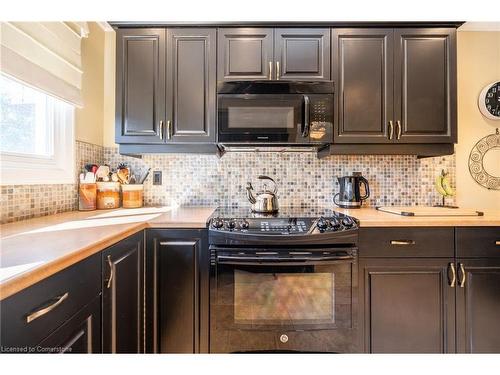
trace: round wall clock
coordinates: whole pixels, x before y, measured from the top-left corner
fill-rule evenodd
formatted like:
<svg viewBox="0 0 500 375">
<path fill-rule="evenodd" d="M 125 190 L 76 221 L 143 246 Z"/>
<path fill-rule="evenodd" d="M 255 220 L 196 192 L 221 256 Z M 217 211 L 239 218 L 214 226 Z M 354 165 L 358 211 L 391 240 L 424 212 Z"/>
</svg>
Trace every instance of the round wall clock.
<svg viewBox="0 0 500 375">
<path fill-rule="evenodd" d="M 479 96 L 478 101 L 479 108 L 482 114 L 489 119 L 496 120 L 500 120 L 500 81 L 491 83 L 484 87 Z"/>
</svg>

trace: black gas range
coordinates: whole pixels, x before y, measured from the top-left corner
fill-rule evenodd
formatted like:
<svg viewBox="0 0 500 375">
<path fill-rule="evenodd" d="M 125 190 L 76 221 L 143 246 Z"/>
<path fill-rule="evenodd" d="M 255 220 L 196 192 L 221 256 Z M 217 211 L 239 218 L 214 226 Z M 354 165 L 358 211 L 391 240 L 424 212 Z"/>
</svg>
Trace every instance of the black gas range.
<svg viewBox="0 0 500 375">
<path fill-rule="evenodd" d="M 211 272 L 210 285 L 210 351 L 215 353 L 244 352 L 336 352 L 350 353 L 354 351 L 356 320 L 358 221 L 354 218 L 328 209 L 317 207 L 282 208 L 278 213 L 271 215 L 255 214 L 246 209 L 224 208 L 218 209 L 209 220 L 209 240 Z"/>
<path fill-rule="evenodd" d="M 357 242 L 357 231 L 359 222 L 354 218 L 327 208 L 319 207 L 287 207 L 273 214 L 264 214 L 252 213 L 249 209 L 241 208 L 218 208 L 214 213 L 209 221 L 209 243 L 213 244 L 260 243 L 275 244 L 304 242 L 317 243 L 351 241 Z"/>
</svg>

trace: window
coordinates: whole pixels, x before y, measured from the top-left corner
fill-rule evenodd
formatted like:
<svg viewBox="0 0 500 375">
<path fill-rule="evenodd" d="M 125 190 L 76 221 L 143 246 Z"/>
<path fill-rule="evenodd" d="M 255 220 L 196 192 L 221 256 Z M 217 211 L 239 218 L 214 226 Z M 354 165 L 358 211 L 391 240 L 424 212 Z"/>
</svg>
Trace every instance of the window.
<svg viewBox="0 0 500 375">
<path fill-rule="evenodd" d="M 56 98 L 34 89 L 4 75 L 0 74 L 0 126 L 1 184 L 71 183 L 75 182 L 74 173 L 74 141 L 73 137 L 74 107 Z"/>
</svg>

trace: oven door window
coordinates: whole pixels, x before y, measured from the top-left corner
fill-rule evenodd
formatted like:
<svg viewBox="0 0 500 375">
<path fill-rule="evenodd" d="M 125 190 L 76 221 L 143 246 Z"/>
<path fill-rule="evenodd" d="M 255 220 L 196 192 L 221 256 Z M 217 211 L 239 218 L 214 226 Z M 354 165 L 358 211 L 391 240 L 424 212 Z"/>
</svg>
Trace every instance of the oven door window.
<svg viewBox="0 0 500 375">
<path fill-rule="evenodd" d="M 276 327 L 287 327 L 293 329 L 318 329 L 347 328 L 351 327 L 352 303 L 352 262 L 343 262 L 326 265 L 288 266 L 257 266 L 227 265 L 219 266 L 217 288 L 217 303 L 226 308 L 226 318 L 230 317 L 230 322 L 225 322 L 237 329 L 272 329 Z"/>
</svg>

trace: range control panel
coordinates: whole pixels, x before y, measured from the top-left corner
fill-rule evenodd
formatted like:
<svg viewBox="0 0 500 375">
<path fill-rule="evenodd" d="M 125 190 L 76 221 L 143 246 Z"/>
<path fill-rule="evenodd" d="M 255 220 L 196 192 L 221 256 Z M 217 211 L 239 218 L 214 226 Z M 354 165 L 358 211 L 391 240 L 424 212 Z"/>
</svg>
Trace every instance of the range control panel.
<svg viewBox="0 0 500 375">
<path fill-rule="evenodd" d="M 238 232 L 244 234 L 286 235 L 301 235 L 334 232 L 356 228 L 357 224 L 355 220 L 348 216 L 340 217 L 321 217 L 316 219 L 312 218 L 226 218 L 215 217 L 211 219 L 209 225 L 210 230 L 225 232 Z"/>
</svg>

